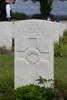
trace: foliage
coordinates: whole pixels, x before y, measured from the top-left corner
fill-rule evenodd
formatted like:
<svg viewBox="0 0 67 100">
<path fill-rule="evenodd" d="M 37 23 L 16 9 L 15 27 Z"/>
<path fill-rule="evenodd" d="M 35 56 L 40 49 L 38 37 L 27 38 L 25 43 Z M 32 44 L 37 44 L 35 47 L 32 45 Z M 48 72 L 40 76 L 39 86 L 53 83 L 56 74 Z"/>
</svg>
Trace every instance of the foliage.
<svg viewBox="0 0 67 100">
<path fill-rule="evenodd" d="M 15 92 L 13 88 L 12 81 L 13 80 L 5 80 L 4 82 L 0 81 L 0 100 L 15 100 L 15 96 L 16 98 L 15 93 Z"/>
<path fill-rule="evenodd" d="M 67 30 L 64 31 L 64 36 L 67 36 Z"/>
<path fill-rule="evenodd" d="M 52 4 L 53 0 L 40 0 L 40 10 L 43 18 L 47 18 L 50 14 L 50 12 L 52 8 Z"/>
<path fill-rule="evenodd" d="M 39 76 L 39 79 L 35 80 L 39 82 L 37 83 L 43 86 L 44 86 L 45 89 L 47 85 L 48 87 L 49 82 L 52 88 L 53 86 L 52 87 L 53 83 L 53 80 L 51 79 L 47 79 L 49 80 L 42 78 L 44 77 Z"/>
<path fill-rule="evenodd" d="M 60 45 L 58 42 L 55 42 L 54 47 L 54 56 L 61 56 L 62 58 L 63 54 L 63 43 L 61 41 Z"/>
<path fill-rule="evenodd" d="M 32 84 L 26 86 L 24 86 L 17 89 L 16 90 L 16 100 L 52 100 L 52 99 L 54 96 L 53 90 L 50 88 L 45 88 L 45 89 L 42 87 Z M 23 94 L 23 95 L 22 96 L 22 94 Z"/>
<path fill-rule="evenodd" d="M 59 45 L 56 41 L 54 44 L 54 56 L 59 56 L 59 51 L 58 53 Z"/>
<path fill-rule="evenodd" d="M 58 98 L 62 95 L 63 96 L 61 91 L 60 91 L 58 87 L 57 89 L 57 82 L 61 83 L 59 82 L 61 81 L 56 81 L 55 89 L 52 87 L 44 87 L 44 84 L 42 87 L 38 85 L 31 84 L 26 86 L 20 87 L 16 89 L 16 100 L 60 100 Z M 35 80 L 39 82 L 39 84 L 43 84 L 47 82 L 47 81 L 50 82 L 54 80 L 47 80 L 40 76 L 39 79 Z M 22 94 L 23 94 L 23 95 L 22 96 Z"/>
<path fill-rule="evenodd" d="M 47 18 L 49 15 L 52 8 L 52 6 L 53 0 L 31 0 L 34 2 L 39 1 L 40 3 L 40 9 L 43 19 Z M 29 1 L 27 0 L 20 0 L 23 1 Z"/>
<path fill-rule="evenodd" d="M 67 30 L 65 30 L 63 36 L 62 41 L 64 45 L 66 44 L 67 46 Z"/>
<path fill-rule="evenodd" d="M 44 89 L 44 95 L 45 95 L 49 98 L 52 98 L 50 99 L 48 100 L 59 100 L 59 98 L 61 98 L 63 99 L 61 100 L 65 100 L 63 98 L 66 98 L 65 99 L 66 100 L 67 98 L 67 90 L 65 89 L 66 90 L 62 90 L 60 86 L 62 82 L 61 80 L 57 80 L 53 81 L 52 79 L 47 80 L 40 76 L 39 79 L 36 80 L 39 81 L 39 84 L 43 84 L 49 82 L 53 82 L 54 84 L 54 90 L 53 88 L 49 88 L 43 87 Z M 51 99 L 53 98 L 54 96 L 54 99 Z"/>
<path fill-rule="evenodd" d="M 16 95 L 15 97 L 15 93 L 14 89 L 6 88 L 8 89 L 0 89 L 0 100 L 17 100 L 15 99 Z"/>
<path fill-rule="evenodd" d="M 64 100 L 67 100 L 67 89 L 65 89 L 63 94 L 64 98 Z"/>
<path fill-rule="evenodd" d="M 12 55 L 0 55 L 0 88 L 2 92 L 4 88 L 6 92 L 4 95 L 1 91 L 0 94 L 0 100 L 17 100 L 13 98 L 16 96 L 14 95 L 15 93 L 13 90 L 14 87 L 12 86 L 14 86 L 13 81 L 14 80 L 13 77 L 14 77 L 13 74 L 14 58 L 14 56 Z M 63 90 L 66 89 L 67 89 L 67 69 L 66 71 L 67 65 L 66 67 L 67 63 L 67 58 L 65 57 L 60 58 L 62 57 L 55 57 L 55 79 L 60 80 L 58 79 L 62 80 L 62 82 L 59 86 L 59 88 Z M 59 91 L 57 89 L 54 95 L 58 95 L 57 96 L 59 95 Z M 12 90 L 13 92 L 14 93 L 11 92 Z M 66 95 L 64 97 L 66 98 Z M 50 93 L 50 88 L 49 91 Z M 49 98 L 48 100 L 50 100 Z M 43 91 L 43 88 L 42 89 Z M 66 100 L 67 100 L 67 99 L 65 99 Z"/>
<path fill-rule="evenodd" d="M 22 13 L 20 13 L 16 12 L 17 13 L 13 12 L 15 13 L 12 13 L 12 20 L 25 20 L 29 18 L 26 14 Z"/>
<path fill-rule="evenodd" d="M 38 81 L 38 84 L 45 84 L 43 83 L 47 82 L 47 80 L 40 76 L 39 75 L 39 79 L 35 80 Z"/>
<path fill-rule="evenodd" d="M 62 56 L 60 57 L 64 56 L 67 57 L 67 31 L 65 31 L 63 37 L 60 37 L 59 42 L 55 42 L 54 47 L 54 56 Z"/>
</svg>

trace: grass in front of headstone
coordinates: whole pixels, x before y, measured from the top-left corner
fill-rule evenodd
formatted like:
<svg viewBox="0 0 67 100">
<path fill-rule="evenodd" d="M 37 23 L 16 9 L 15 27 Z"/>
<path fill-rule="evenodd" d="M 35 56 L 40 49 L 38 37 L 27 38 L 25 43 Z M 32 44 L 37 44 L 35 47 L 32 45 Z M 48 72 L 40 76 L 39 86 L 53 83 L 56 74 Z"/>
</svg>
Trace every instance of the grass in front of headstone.
<svg viewBox="0 0 67 100">
<path fill-rule="evenodd" d="M 15 100 L 14 89 L 14 55 L 1 55 L 0 53 L 0 100 Z M 55 80 L 61 80 L 62 81 L 60 85 L 59 86 L 60 89 L 62 90 L 67 89 L 67 57 L 55 57 L 55 65 L 54 63 L 55 67 Z"/>
<path fill-rule="evenodd" d="M 61 81 L 60 85 L 59 83 L 59 88 L 62 90 L 67 89 L 67 57 L 55 57 L 55 61 L 54 59 L 55 63 L 54 61 L 55 69 L 54 67 L 55 73 L 55 80 Z"/>
<path fill-rule="evenodd" d="M 6 55 L 0 54 L 0 100 L 15 100 L 14 86 L 14 56 L 12 55 Z"/>
<path fill-rule="evenodd" d="M 0 56 L 0 81 L 8 80 L 12 79 L 10 80 L 13 80 L 14 74 L 14 56 L 12 55 L 6 55 L 8 54 L 4 55 L 3 54 L 1 55 Z"/>
<path fill-rule="evenodd" d="M 13 87 L 14 73 L 14 55 L 0 55 L 0 82 L 2 82 L 6 83 L 7 81 L 10 82 L 12 89 Z M 55 57 L 55 65 L 54 63 L 55 67 L 55 79 L 58 80 L 62 80 L 63 88 L 66 83 L 67 85 L 67 57 Z"/>
</svg>

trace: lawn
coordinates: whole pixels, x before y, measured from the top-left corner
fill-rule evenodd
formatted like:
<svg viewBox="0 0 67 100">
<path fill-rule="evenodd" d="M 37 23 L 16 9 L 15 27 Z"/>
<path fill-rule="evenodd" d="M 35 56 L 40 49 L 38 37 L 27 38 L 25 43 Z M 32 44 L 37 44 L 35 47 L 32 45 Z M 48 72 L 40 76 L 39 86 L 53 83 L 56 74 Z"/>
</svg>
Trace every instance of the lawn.
<svg viewBox="0 0 67 100">
<path fill-rule="evenodd" d="M 67 57 L 55 57 L 55 63 L 54 61 L 55 69 L 54 67 L 55 73 L 55 79 L 57 80 L 61 80 L 62 81 L 61 86 L 60 84 L 61 89 L 67 89 Z"/>
<path fill-rule="evenodd" d="M 10 86 L 11 84 L 12 89 L 14 85 L 13 83 L 15 82 L 13 82 L 14 78 L 14 56 L 12 55 L 0 55 L 0 83 L 4 84 L 4 86 L 5 86 L 7 82 Z"/>
<path fill-rule="evenodd" d="M 10 84 L 13 89 L 14 82 L 13 79 L 14 81 L 14 56 L 12 55 L 0 55 L 0 83 L 3 82 L 3 84 L 6 84 L 7 81 L 9 84 L 9 86 Z M 65 88 L 66 90 L 67 86 L 67 57 L 55 57 L 55 79 L 58 80 L 62 80 L 62 83 L 61 88 Z"/>
</svg>

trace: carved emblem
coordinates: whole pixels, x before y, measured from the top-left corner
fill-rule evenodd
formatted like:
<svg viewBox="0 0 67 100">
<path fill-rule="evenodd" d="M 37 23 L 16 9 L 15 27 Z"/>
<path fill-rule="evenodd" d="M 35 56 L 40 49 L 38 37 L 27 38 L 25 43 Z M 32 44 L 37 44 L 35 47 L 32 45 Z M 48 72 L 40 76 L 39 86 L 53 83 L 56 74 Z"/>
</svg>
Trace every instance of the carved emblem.
<svg viewBox="0 0 67 100">
<path fill-rule="evenodd" d="M 31 48 L 27 50 L 26 53 L 26 59 L 29 63 L 36 64 L 39 60 L 40 58 L 40 54 L 38 50 L 36 49 Z"/>
</svg>

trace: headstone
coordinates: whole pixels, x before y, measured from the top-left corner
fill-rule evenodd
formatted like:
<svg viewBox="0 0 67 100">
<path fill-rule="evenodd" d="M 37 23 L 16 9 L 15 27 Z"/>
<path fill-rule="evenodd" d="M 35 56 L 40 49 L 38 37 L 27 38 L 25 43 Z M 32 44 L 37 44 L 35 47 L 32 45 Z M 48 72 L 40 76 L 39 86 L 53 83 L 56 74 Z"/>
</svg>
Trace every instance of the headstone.
<svg viewBox="0 0 67 100">
<path fill-rule="evenodd" d="M 61 21 L 60 26 L 60 33 L 59 37 L 63 37 L 64 33 L 65 30 L 66 32 L 67 28 L 66 24 L 63 24 Z"/>
<path fill-rule="evenodd" d="M 12 23 L 10 22 L 0 22 L 0 48 L 4 48 L 10 50 L 11 50 L 12 44 Z"/>
<path fill-rule="evenodd" d="M 61 23 L 53 22 L 52 25 L 53 29 L 52 33 L 54 38 L 54 42 L 59 42 L 60 37 L 63 37 L 64 30 L 66 29 L 65 25 L 64 25 Z"/>
<path fill-rule="evenodd" d="M 36 79 L 40 78 L 38 77 L 41 76 L 46 79 L 54 79 L 54 68 L 53 64 L 54 60 L 53 56 L 54 52 L 53 41 L 52 28 L 53 30 L 52 24 L 53 23 L 42 20 L 27 20 L 25 21 L 17 21 L 15 24 L 15 88 L 18 88 L 16 87 L 27 85 L 31 83 L 37 84 L 36 81 Z"/>
</svg>

